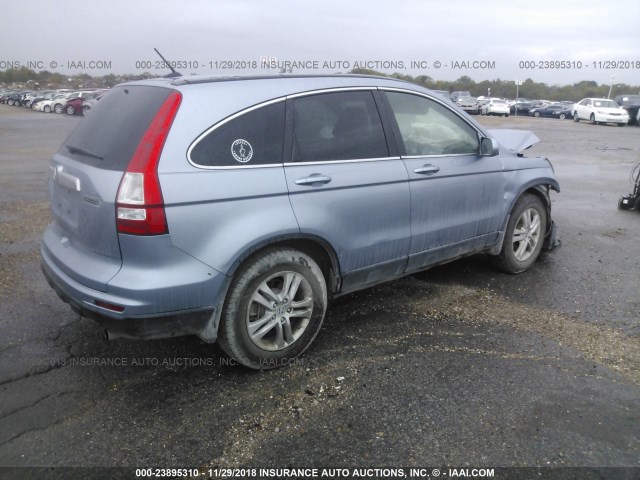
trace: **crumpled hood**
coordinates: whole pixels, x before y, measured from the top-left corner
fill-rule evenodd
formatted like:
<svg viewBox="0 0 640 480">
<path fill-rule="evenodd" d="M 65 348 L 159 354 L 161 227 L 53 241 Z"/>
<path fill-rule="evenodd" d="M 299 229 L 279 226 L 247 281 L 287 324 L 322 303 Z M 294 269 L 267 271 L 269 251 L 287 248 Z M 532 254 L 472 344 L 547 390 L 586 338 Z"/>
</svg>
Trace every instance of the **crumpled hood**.
<svg viewBox="0 0 640 480">
<path fill-rule="evenodd" d="M 526 149 L 539 142 L 540 140 L 534 133 L 530 131 L 511 129 L 492 129 L 487 130 L 490 136 L 498 141 L 498 143 L 514 153 L 518 153 Z"/>
</svg>

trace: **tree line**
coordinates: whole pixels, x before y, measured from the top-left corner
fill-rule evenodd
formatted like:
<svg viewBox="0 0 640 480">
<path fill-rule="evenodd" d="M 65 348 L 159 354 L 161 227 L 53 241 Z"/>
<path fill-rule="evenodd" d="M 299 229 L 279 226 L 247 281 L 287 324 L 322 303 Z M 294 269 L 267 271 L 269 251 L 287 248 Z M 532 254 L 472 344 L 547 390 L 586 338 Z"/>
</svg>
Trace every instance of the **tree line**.
<svg viewBox="0 0 640 480">
<path fill-rule="evenodd" d="M 389 75 L 372 70 L 360 69 L 354 69 L 349 73 L 387 76 L 415 83 L 434 90 L 442 90 L 450 92 L 457 91 L 469 91 L 473 97 L 486 96 L 514 99 L 516 98 L 516 86 L 514 81 L 510 81 L 498 79 L 476 82 L 468 76 L 463 76 L 454 81 L 437 80 L 425 75 L 415 76 L 397 73 Z M 599 85 L 594 81 L 582 81 L 569 85 L 548 85 L 544 83 L 536 82 L 528 78 L 518 88 L 518 96 L 522 98 L 558 101 L 566 100 L 577 101 L 587 97 L 606 98 L 609 92 L 610 85 L 606 84 Z M 631 86 L 624 84 L 614 84 L 611 91 L 611 97 L 621 94 L 640 94 L 640 86 Z"/>
<path fill-rule="evenodd" d="M 137 75 L 117 75 L 111 74 L 103 76 L 93 77 L 87 74 L 73 75 L 65 75 L 55 72 L 43 71 L 37 72 L 24 67 L 18 69 L 8 69 L 0 72 L 0 85 L 20 84 L 45 88 L 78 87 L 87 84 L 97 87 L 110 87 L 123 82 L 143 78 L 149 78 L 155 76 L 148 73 Z M 374 70 L 362 69 L 353 69 L 349 73 L 385 76 L 404 80 L 421 85 L 434 90 L 457 91 L 468 91 L 474 96 L 489 96 L 516 99 L 516 82 L 498 79 L 477 82 L 467 76 L 463 76 L 454 81 L 437 80 L 425 75 L 414 76 L 397 73 L 389 75 Z M 552 100 L 556 101 L 565 100 L 575 101 L 588 97 L 607 97 L 610 87 L 607 83 L 599 85 L 596 81 L 582 81 L 569 85 L 549 85 L 527 78 L 519 87 L 518 96 L 523 98 Z M 611 97 L 620 94 L 640 94 L 640 85 L 632 86 L 624 84 L 614 84 L 611 93 Z"/>
</svg>

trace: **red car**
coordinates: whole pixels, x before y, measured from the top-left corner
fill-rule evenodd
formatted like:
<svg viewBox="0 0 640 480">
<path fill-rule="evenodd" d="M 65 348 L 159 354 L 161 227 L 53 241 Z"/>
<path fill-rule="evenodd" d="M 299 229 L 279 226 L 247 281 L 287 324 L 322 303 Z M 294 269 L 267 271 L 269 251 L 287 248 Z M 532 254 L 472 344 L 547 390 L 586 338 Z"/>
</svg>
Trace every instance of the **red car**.
<svg viewBox="0 0 640 480">
<path fill-rule="evenodd" d="M 76 97 L 67 101 L 64 107 L 65 112 L 70 115 L 83 115 L 83 110 L 82 106 L 84 98 L 80 97 Z"/>
</svg>

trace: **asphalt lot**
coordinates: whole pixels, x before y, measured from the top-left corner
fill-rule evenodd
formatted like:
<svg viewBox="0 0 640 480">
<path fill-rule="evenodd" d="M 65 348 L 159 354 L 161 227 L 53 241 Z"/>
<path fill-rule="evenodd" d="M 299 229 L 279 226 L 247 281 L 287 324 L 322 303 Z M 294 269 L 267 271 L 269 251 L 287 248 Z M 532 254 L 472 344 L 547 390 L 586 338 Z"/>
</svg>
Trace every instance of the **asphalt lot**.
<svg viewBox="0 0 640 480">
<path fill-rule="evenodd" d="M 575 466 L 640 468 L 640 213 L 616 210 L 619 195 L 630 193 L 629 172 L 640 159 L 640 127 L 594 126 L 567 120 L 477 117 L 484 125 L 532 130 L 543 140 L 526 153 L 551 158 L 563 191 L 552 196 L 562 247 L 544 255 L 530 271 L 514 277 L 492 270 L 485 255 L 476 256 L 336 300 L 330 306 L 324 326 L 311 349 L 297 363 L 275 371 L 255 372 L 229 364 L 217 348 L 193 338 L 141 342 L 122 340 L 104 343 L 99 326 L 74 314 L 46 284 L 39 267 L 39 240 L 49 218 L 46 188 L 49 158 L 80 118 L 32 112 L 0 104 L 0 442 L 0 466 L 45 466 L 212 467 L 216 466 L 307 467 L 400 466 Z"/>
</svg>

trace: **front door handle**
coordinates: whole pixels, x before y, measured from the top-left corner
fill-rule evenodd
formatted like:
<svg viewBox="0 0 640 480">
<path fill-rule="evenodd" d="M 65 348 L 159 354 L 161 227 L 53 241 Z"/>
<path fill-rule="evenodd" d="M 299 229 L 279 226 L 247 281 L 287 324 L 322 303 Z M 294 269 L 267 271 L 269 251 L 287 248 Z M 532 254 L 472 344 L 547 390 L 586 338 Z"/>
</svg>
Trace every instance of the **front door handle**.
<svg viewBox="0 0 640 480">
<path fill-rule="evenodd" d="M 427 164 L 422 167 L 414 169 L 414 173 L 419 174 L 427 175 L 431 175 L 436 173 L 440 170 L 439 167 L 435 166 L 436 165 Z"/>
<path fill-rule="evenodd" d="M 301 178 L 294 181 L 296 185 L 308 186 L 312 186 L 322 184 L 327 184 L 332 180 L 331 177 L 320 174 L 315 173 L 308 176 L 309 177 Z"/>
</svg>

